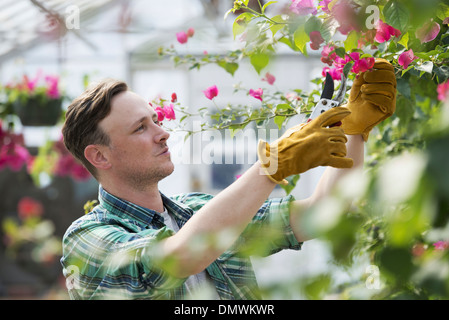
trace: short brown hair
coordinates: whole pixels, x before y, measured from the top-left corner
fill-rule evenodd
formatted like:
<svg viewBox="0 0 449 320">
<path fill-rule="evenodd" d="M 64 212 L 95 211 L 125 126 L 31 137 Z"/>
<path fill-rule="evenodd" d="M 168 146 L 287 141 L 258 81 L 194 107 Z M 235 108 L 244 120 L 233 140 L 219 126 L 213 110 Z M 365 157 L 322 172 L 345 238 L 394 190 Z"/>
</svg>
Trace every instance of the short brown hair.
<svg viewBox="0 0 449 320">
<path fill-rule="evenodd" d="M 97 170 L 84 156 L 84 151 L 87 146 L 91 144 L 109 145 L 110 141 L 109 138 L 97 124 L 106 117 L 111 112 L 111 101 L 114 96 L 129 89 L 126 83 L 112 79 L 106 79 L 96 85 L 89 88 L 71 103 L 66 112 L 66 119 L 62 131 L 65 146 L 86 168 L 96 179 L 98 179 Z"/>
</svg>

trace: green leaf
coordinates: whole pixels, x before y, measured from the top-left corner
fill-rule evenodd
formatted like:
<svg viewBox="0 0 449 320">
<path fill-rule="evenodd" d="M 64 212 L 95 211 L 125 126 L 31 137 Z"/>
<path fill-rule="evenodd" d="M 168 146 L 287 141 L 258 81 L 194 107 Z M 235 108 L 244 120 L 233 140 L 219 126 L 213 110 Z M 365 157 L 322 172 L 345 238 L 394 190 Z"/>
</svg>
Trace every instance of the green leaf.
<svg viewBox="0 0 449 320">
<path fill-rule="evenodd" d="M 229 63 L 224 61 L 220 61 L 219 63 L 218 61 L 218 65 L 224 69 L 233 76 L 237 69 L 238 69 L 239 65 L 238 63 Z"/>
<path fill-rule="evenodd" d="M 394 279 L 401 282 L 409 279 L 412 274 L 414 270 L 411 253 L 408 250 L 400 248 L 396 248 L 386 247 L 380 254 L 380 270 L 385 271 Z"/>
<path fill-rule="evenodd" d="M 323 23 L 322 22 L 320 19 L 315 16 L 311 16 L 306 22 L 304 26 L 305 33 L 306 32 L 309 36 L 312 31 L 320 31 Z"/>
<path fill-rule="evenodd" d="M 234 21 L 232 29 L 233 30 L 233 34 L 234 40 L 237 35 L 242 33 L 245 31 L 246 27 L 246 25 L 250 22 L 254 15 L 248 12 L 246 12 L 241 14 L 234 20 Z"/>
<path fill-rule="evenodd" d="M 406 30 L 408 26 L 409 21 L 410 13 L 405 5 L 398 1 L 388 1 L 383 10 L 383 14 L 385 18 L 385 22 L 393 27 L 402 31 Z"/>
<path fill-rule="evenodd" d="M 280 112 L 289 110 L 293 109 L 289 104 L 283 103 L 282 104 L 278 104 L 276 107 L 276 112 Z"/>
<path fill-rule="evenodd" d="M 267 2 L 267 3 L 263 5 L 262 10 L 262 14 L 263 14 L 268 6 L 278 2 L 279 1 L 271 1 Z"/>
<path fill-rule="evenodd" d="M 302 25 L 295 31 L 294 36 L 294 40 L 295 44 L 304 55 L 307 55 L 306 46 L 306 44 L 310 41 L 310 37 L 309 36 L 305 30 L 305 26 Z"/>
<path fill-rule="evenodd" d="M 401 39 L 398 43 L 405 47 L 407 50 L 408 48 L 409 34 L 408 32 L 404 34 Z"/>
<path fill-rule="evenodd" d="M 352 51 L 352 50 L 357 48 L 358 45 L 359 33 L 354 30 L 352 31 L 351 31 L 344 42 L 344 46 L 346 51 Z"/>
<path fill-rule="evenodd" d="M 260 73 L 260 71 L 268 65 L 269 61 L 269 55 L 265 53 L 259 52 L 261 53 L 256 53 L 251 55 L 250 60 L 251 63 L 257 72 L 259 75 Z"/>
<path fill-rule="evenodd" d="M 420 65 L 415 66 L 415 69 L 426 73 L 430 73 L 431 75 L 433 68 L 433 62 L 429 61 L 427 61 Z"/>
<path fill-rule="evenodd" d="M 335 19 L 329 18 L 330 19 L 326 19 L 321 26 L 320 31 L 321 35 L 326 42 L 329 42 L 336 32 L 337 29 L 339 25 L 338 24 Z"/>
<path fill-rule="evenodd" d="M 286 118 L 285 116 L 275 116 L 274 119 L 274 123 L 278 126 L 279 130 L 281 129 L 284 122 Z"/>
<path fill-rule="evenodd" d="M 288 196 L 295 187 L 300 178 L 300 176 L 298 173 L 297 175 L 293 175 L 286 178 L 286 179 L 288 182 L 288 184 L 286 185 L 280 185 L 280 186 L 286 193 Z"/>
<path fill-rule="evenodd" d="M 339 47 L 334 50 L 335 52 L 339 57 L 344 59 L 346 55 L 346 52 L 344 48 L 343 47 Z"/>
<path fill-rule="evenodd" d="M 275 22 L 277 23 L 272 23 L 270 29 L 274 37 L 276 33 L 280 30 L 284 28 L 285 24 L 285 21 L 280 14 L 275 16 L 270 19 Z"/>
</svg>

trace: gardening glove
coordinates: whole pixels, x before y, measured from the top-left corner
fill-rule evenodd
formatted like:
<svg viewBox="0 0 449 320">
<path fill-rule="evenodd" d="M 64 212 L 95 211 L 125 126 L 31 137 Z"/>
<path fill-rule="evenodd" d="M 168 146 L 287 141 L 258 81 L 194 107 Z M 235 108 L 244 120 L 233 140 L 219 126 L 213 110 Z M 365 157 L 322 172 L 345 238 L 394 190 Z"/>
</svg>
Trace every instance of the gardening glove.
<svg viewBox="0 0 449 320">
<path fill-rule="evenodd" d="M 396 80 L 393 67 L 387 60 L 381 59 L 377 59 L 372 70 L 359 74 L 355 80 L 352 87 L 349 98 L 349 102 L 345 105 L 352 113 L 342 121 L 342 127 L 345 133 L 349 135 L 356 135 L 361 134 L 366 142 L 369 136 L 371 129 L 394 113 L 396 106 Z"/>
<path fill-rule="evenodd" d="M 347 138 L 340 127 L 327 127 L 337 123 L 350 114 L 350 111 L 344 107 L 335 107 L 323 113 L 315 119 L 306 124 L 301 124 L 291 128 L 284 133 L 281 137 L 270 145 L 263 140 L 259 140 L 258 147 L 258 155 L 262 170 L 273 182 L 286 185 L 288 182 L 284 178 L 294 174 L 299 174 L 318 166 L 332 166 L 338 168 L 350 168 L 353 164 L 353 160 L 346 157 L 346 146 Z"/>
</svg>

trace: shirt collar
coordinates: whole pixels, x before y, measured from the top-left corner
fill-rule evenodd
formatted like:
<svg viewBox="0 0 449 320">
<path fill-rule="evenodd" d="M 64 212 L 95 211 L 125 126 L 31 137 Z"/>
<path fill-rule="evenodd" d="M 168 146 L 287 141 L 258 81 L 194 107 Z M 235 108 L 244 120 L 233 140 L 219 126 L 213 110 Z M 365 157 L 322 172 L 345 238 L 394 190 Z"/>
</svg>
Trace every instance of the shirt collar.
<svg viewBox="0 0 449 320">
<path fill-rule="evenodd" d="M 108 192 L 100 184 L 99 189 L 99 201 L 100 205 L 112 213 L 124 219 L 135 221 L 144 226 L 151 225 L 149 224 L 164 226 L 164 218 L 156 211 L 142 207 L 126 200 L 117 197 Z M 181 204 L 174 201 L 161 193 L 162 198 L 164 205 L 169 211 L 174 213 L 175 219 L 180 221 L 180 227 L 185 223 L 192 214 L 191 209 L 186 207 Z"/>
</svg>

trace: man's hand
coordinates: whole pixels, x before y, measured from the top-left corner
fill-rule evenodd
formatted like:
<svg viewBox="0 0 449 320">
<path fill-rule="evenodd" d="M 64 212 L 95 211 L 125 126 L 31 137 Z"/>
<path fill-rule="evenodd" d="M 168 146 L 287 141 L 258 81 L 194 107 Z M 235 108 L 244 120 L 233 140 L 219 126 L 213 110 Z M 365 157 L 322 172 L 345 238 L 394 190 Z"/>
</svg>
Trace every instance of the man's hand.
<svg viewBox="0 0 449 320">
<path fill-rule="evenodd" d="M 372 70 L 359 74 L 353 84 L 349 98 L 349 102 L 346 106 L 352 113 L 342 121 L 342 127 L 345 133 L 349 135 L 362 135 L 364 140 L 367 141 L 371 129 L 382 121 L 389 117 L 394 113 L 396 106 L 396 80 L 393 66 L 386 60 L 377 58 L 375 64 Z"/>
<path fill-rule="evenodd" d="M 342 107 L 335 107 L 325 112 L 315 119 L 307 124 L 301 124 L 290 129 L 277 140 L 270 145 L 267 142 L 260 140 L 258 147 L 258 156 L 265 174 L 274 182 L 282 184 L 287 184 L 285 178 L 291 175 L 302 173 L 312 168 L 319 166 L 330 166 L 338 168 L 348 168 L 352 167 L 353 163 L 352 159 L 346 158 L 346 145 L 347 139 L 341 127 L 328 127 L 341 121 L 351 113 L 348 108 Z"/>
</svg>

